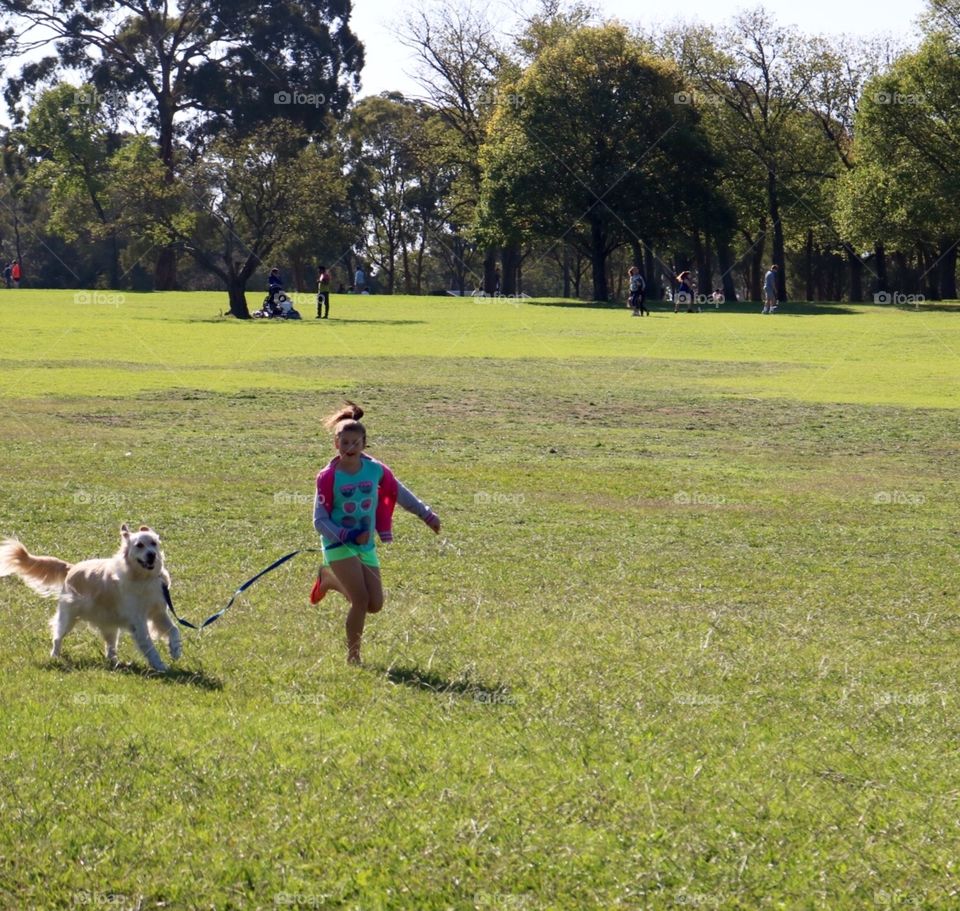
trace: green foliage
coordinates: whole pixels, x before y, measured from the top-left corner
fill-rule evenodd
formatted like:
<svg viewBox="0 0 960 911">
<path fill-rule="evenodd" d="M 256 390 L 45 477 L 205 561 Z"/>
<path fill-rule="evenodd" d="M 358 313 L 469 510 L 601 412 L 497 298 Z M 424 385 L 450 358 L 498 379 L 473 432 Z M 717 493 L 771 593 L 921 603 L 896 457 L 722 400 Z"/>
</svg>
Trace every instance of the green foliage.
<svg viewBox="0 0 960 911">
<path fill-rule="evenodd" d="M 600 28 L 580 28 L 545 50 L 508 91 L 491 124 L 482 157 L 485 173 L 482 224 L 487 236 L 512 239 L 538 233 L 554 238 L 567 237 L 594 258 L 595 296 L 606 296 L 600 285 L 605 257 L 612 249 L 629 241 L 660 239 L 669 229 L 670 218 L 695 213 L 704 216 L 716 199 L 706 190 L 715 164 L 693 108 L 675 101 L 684 88 L 678 71 L 667 61 L 646 56 L 642 47 L 622 26 L 610 25 Z"/>
</svg>

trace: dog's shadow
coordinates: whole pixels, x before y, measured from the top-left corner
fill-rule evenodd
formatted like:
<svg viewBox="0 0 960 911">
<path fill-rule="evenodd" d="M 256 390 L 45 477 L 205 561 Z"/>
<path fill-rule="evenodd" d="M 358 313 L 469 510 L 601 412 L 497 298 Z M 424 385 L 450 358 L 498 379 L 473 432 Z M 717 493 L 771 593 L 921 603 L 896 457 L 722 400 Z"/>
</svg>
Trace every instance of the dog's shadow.
<svg viewBox="0 0 960 911">
<path fill-rule="evenodd" d="M 508 687 L 501 683 L 493 684 L 476 681 L 464 675 L 451 679 L 429 670 L 425 671 L 415 666 L 392 665 L 386 666 L 370 666 L 371 670 L 382 674 L 392 683 L 440 695 L 451 694 L 473 698 L 475 701 L 491 704 L 513 704 L 515 700 L 510 696 Z"/>
<path fill-rule="evenodd" d="M 89 657 L 70 659 L 61 657 L 60 659 L 49 659 L 39 665 L 43 670 L 56 671 L 65 674 L 83 671 L 96 670 L 125 675 L 153 679 L 168 685 L 180 685 L 193 686 L 206 691 L 219 691 L 223 689 L 223 683 L 219 678 L 213 677 L 200 670 L 192 671 L 176 668 L 163 672 L 154 671 L 148 665 L 136 663 L 121 663 L 112 668 L 105 660 Z"/>
</svg>

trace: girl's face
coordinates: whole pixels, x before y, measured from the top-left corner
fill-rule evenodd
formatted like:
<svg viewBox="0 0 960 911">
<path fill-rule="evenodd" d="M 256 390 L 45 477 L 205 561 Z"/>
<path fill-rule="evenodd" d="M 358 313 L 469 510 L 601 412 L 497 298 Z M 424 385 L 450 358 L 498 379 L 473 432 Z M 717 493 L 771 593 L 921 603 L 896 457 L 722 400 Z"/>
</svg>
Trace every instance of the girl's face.
<svg viewBox="0 0 960 911">
<path fill-rule="evenodd" d="M 364 435 L 356 431 L 343 431 L 335 437 L 335 446 L 342 458 L 351 459 L 359 456 L 365 447 L 365 440 Z"/>
</svg>

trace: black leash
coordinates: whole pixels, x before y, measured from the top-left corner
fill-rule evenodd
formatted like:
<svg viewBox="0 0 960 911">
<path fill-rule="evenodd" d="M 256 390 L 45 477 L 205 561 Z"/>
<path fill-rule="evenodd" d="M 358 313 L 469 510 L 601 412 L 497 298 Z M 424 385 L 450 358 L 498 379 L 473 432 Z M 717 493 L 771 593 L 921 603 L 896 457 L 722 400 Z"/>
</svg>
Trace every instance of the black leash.
<svg viewBox="0 0 960 911">
<path fill-rule="evenodd" d="M 178 623 L 186 627 L 197 630 L 201 630 L 216 621 L 233 605 L 236 598 L 261 578 L 294 557 L 301 553 L 322 553 L 322 548 L 303 548 L 289 553 L 281 557 L 246 581 L 234 592 L 226 606 L 206 619 L 199 627 L 179 617 L 174 610 L 167 585 L 163 583 L 163 589 L 166 602 Z"/>
<path fill-rule="evenodd" d="M 162 584 L 162 589 L 167 606 L 170 610 L 174 617 L 181 626 L 187 627 L 193 629 L 197 629 L 199 628 L 190 622 L 179 617 L 174 608 L 170 594 L 168 585 L 164 582 Z"/>
</svg>

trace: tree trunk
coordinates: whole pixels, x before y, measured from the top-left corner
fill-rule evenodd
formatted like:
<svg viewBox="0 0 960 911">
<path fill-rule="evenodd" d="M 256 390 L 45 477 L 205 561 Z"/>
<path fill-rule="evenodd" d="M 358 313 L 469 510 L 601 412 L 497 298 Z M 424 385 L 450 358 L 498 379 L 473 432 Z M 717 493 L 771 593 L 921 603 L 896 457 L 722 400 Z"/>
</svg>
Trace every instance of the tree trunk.
<svg viewBox="0 0 960 911">
<path fill-rule="evenodd" d="M 948 238 L 942 238 L 940 245 L 939 270 L 939 284 L 940 298 L 946 300 L 952 300 L 957 298 L 956 274 L 957 258 L 957 242 Z"/>
<path fill-rule="evenodd" d="M 852 303 L 859 303 L 863 301 L 863 290 L 862 285 L 863 263 L 852 247 L 848 245 L 846 250 L 849 269 L 849 295 L 848 300 Z"/>
<path fill-rule="evenodd" d="M 177 281 L 177 262 L 175 250 L 171 247 L 167 247 L 160 250 L 155 264 L 154 277 L 154 290 L 159 291 L 170 291 L 176 289 Z"/>
<path fill-rule="evenodd" d="M 722 291 L 726 302 L 737 302 L 737 296 L 733 273 L 732 257 L 728 241 L 724 239 L 717 239 L 716 244 L 716 251 Z"/>
<path fill-rule="evenodd" d="M 117 232 L 111 229 L 110 236 L 111 261 L 110 268 L 111 277 L 110 280 L 110 287 L 116 290 L 119 286 L 120 278 L 120 253 Z"/>
<path fill-rule="evenodd" d="M 775 175 L 771 168 L 768 172 L 768 191 L 769 213 L 773 226 L 773 239 L 772 262 L 778 265 L 776 276 L 777 298 L 778 302 L 785 302 L 787 298 L 785 272 L 785 243 L 782 223 L 779 212 L 779 204 L 777 182 Z"/>
<path fill-rule="evenodd" d="M 694 243 L 694 253 L 697 271 L 697 291 L 699 295 L 710 295 L 713 289 L 712 284 L 712 268 L 710 258 L 710 249 L 709 238 L 705 237 L 702 243 L 699 232 L 695 231 L 693 239 Z"/>
<path fill-rule="evenodd" d="M 648 243 L 644 242 L 644 277 L 646 285 L 646 294 L 648 299 L 653 300 L 662 300 L 662 287 L 656 267 L 656 260 L 654 251 Z"/>
<path fill-rule="evenodd" d="M 606 239 L 604 235 L 602 222 L 594 217 L 591 221 L 591 261 L 593 276 L 593 300 L 606 302 L 609 296 L 606 272 Z"/>
<path fill-rule="evenodd" d="M 570 250 L 569 245 L 564 244 L 562 255 L 562 281 L 563 287 L 562 296 L 566 299 L 571 297 Z"/>
<path fill-rule="evenodd" d="M 231 315 L 239 319 L 251 319 L 246 300 L 245 291 L 245 282 L 235 277 L 228 287 L 228 294 L 230 310 Z"/>
<path fill-rule="evenodd" d="M 759 302 L 763 300 L 762 292 L 763 278 L 763 263 L 764 245 L 762 240 L 765 235 L 765 223 L 761 223 L 761 228 L 759 238 L 752 246 L 752 251 L 750 267 L 750 292 L 751 300 Z"/>
<path fill-rule="evenodd" d="M 514 296 L 518 293 L 517 286 L 517 277 L 521 256 L 520 246 L 516 243 L 511 243 L 501 249 L 501 293 L 507 296 Z"/>
<path fill-rule="evenodd" d="M 486 294 L 495 294 L 497 290 L 498 279 L 496 270 L 497 258 L 497 247 L 490 247 L 486 249 L 483 264 L 483 289 Z"/>
<path fill-rule="evenodd" d="M 939 284 L 934 251 L 925 245 L 919 245 L 921 272 L 921 292 L 926 300 L 939 300 Z"/>
<path fill-rule="evenodd" d="M 806 301 L 814 301 L 814 273 L 813 259 L 814 241 L 813 230 L 808 228 L 806 239 L 805 253 Z"/>
<path fill-rule="evenodd" d="M 875 243 L 875 258 L 876 266 L 877 292 L 888 292 L 889 288 L 887 274 L 885 246 L 882 242 Z"/>
</svg>

